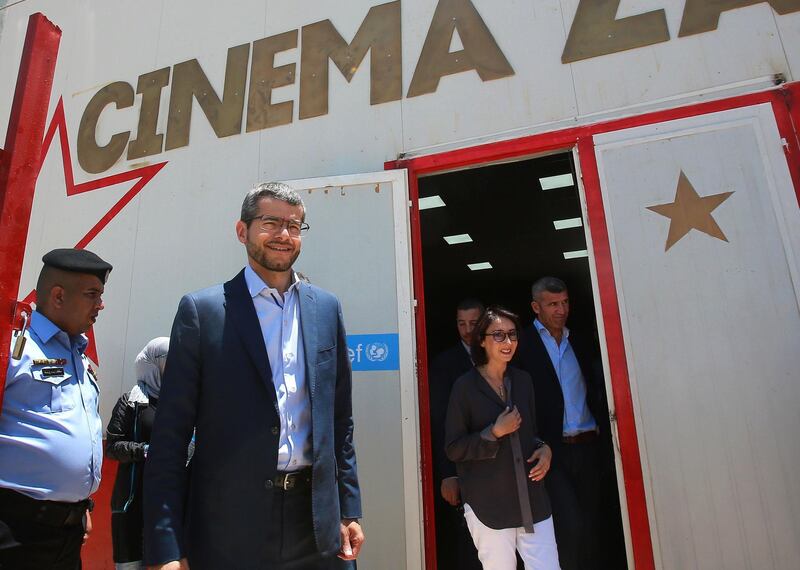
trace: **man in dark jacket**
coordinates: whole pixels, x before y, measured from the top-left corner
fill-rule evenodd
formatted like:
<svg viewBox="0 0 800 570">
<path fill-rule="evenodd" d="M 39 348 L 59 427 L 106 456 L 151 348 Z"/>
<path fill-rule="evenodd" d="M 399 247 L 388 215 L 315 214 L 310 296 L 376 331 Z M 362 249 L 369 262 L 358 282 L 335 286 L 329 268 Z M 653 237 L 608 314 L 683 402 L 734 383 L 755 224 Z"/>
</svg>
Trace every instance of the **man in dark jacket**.
<svg viewBox="0 0 800 570">
<path fill-rule="evenodd" d="M 481 566 L 472 540 L 467 529 L 461 510 L 460 488 L 455 466 L 445 455 L 444 424 L 449 399 L 454 382 L 474 366 L 469 352 L 472 332 L 484 311 L 484 305 L 476 299 L 466 298 L 456 306 L 456 323 L 460 341 L 436 357 L 430 366 L 429 379 L 432 447 L 435 494 L 435 510 L 437 554 L 437 567 L 443 570 L 480 570 Z"/>
<path fill-rule="evenodd" d="M 577 570 L 617 568 L 620 561 L 619 554 L 613 563 L 608 553 L 620 550 L 621 524 L 618 511 L 609 496 L 616 495 L 606 395 L 595 344 L 566 327 L 569 311 L 569 296 L 566 284 L 556 277 L 543 277 L 533 284 L 531 305 L 536 316 L 533 325 L 523 331 L 515 364 L 527 371 L 533 379 L 539 435 L 552 446 L 553 454 L 552 468 L 545 481 L 552 506 L 560 560 L 563 570 Z M 609 512 L 600 513 L 604 505 L 611 505 Z"/>
</svg>

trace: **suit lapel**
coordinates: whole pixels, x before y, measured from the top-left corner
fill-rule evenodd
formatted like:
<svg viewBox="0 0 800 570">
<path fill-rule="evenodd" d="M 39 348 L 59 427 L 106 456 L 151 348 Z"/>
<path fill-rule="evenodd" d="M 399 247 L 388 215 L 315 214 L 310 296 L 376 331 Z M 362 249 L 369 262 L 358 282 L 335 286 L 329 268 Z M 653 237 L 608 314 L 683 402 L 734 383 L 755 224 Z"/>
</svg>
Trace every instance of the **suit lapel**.
<svg viewBox="0 0 800 570">
<path fill-rule="evenodd" d="M 529 340 L 534 359 L 543 364 L 548 376 L 556 389 L 562 400 L 563 406 L 563 394 L 559 380 L 549 355 L 540 334 L 534 325 L 528 329 L 530 333 Z"/>
<path fill-rule="evenodd" d="M 474 366 L 470 353 L 464 348 L 463 344 L 459 340 L 459 348 L 461 349 L 459 353 L 460 356 L 459 359 L 464 370 L 468 370 Z"/>
<path fill-rule="evenodd" d="M 312 288 L 301 280 L 297 285 L 300 319 L 300 326 L 303 338 L 303 342 L 305 362 L 305 375 L 308 387 L 309 397 L 313 403 L 317 380 L 316 373 L 316 366 L 318 350 L 317 341 L 317 309 L 316 298 Z"/>
<path fill-rule="evenodd" d="M 272 373 L 266 348 L 255 308 L 244 278 L 244 270 L 235 277 L 224 284 L 225 302 L 226 313 L 237 331 L 244 347 L 258 372 L 277 410 L 277 401 L 272 380 Z"/>
</svg>

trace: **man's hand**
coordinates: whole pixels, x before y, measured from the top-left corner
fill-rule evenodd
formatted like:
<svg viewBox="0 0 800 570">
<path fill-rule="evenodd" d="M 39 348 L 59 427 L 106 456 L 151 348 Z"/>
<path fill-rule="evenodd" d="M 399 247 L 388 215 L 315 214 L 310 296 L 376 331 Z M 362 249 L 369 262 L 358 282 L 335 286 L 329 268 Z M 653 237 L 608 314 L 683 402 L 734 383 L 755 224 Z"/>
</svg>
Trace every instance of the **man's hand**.
<svg viewBox="0 0 800 570">
<path fill-rule="evenodd" d="M 342 545 L 338 557 L 344 560 L 356 560 L 365 539 L 364 534 L 359 523 L 355 520 L 351 519 L 343 519 L 340 524 L 340 532 Z"/>
<path fill-rule="evenodd" d="M 92 525 L 92 521 L 90 512 L 87 508 L 86 512 L 85 529 L 84 527 L 83 544 L 86 543 L 93 528 Z"/>
<path fill-rule="evenodd" d="M 147 566 L 148 570 L 190 570 L 189 567 L 188 561 L 185 557 L 179 561 L 172 561 L 161 565 Z"/>
<path fill-rule="evenodd" d="M 550 447 L 545 444 L 537 449 L 527 461 L 535 464 L 529 473 L 529 478 L 534 481 L 538 481 L 542 480 L 550 469 L 552 454 Z"/>
<path fill-rule="evenodd" d="M 442 480 L 440 490 L 443 499 L 451 505 L 455 507 L 460 503 L 460 487 L 458 477 L 449 477 Z"/>
</svg>

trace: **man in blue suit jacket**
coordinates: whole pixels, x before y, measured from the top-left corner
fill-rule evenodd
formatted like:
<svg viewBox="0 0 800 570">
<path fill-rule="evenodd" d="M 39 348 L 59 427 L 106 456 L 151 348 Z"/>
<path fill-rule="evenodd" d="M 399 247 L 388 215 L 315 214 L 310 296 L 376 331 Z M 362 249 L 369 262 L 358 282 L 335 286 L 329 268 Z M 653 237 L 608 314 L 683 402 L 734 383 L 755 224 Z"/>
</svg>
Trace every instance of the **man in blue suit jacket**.
<svg viewBox="0 0 800 570">
<path fill-rule="evenodd" d="M 350 366 L 340 305 L 334 296 L 299 279 L 292 270 L 306 229 L 305 208 L 298 194 L 282 183 L 263 183 L 246 195 L 235 231 L 247 250 L 248 266 L 228 283 L 183 296 L 172 329 L 170 349 L 145 470 L 145 562 L 159 569 L 206 569 L 336 568 L 337 558 L 354 561 L 365 538 L 358 521 L 361 511 L 353 437 Z M 186 449 L 195 431 L 195 451 L 188 470 Z"/>
</svg>

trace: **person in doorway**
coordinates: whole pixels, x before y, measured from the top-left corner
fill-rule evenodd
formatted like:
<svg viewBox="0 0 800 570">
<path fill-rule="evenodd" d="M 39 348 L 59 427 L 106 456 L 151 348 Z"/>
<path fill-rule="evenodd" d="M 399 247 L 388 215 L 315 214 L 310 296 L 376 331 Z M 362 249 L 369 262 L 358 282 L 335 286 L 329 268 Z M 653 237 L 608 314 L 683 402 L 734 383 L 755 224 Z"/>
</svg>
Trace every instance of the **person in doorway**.
<svg viewBox="0 0 800 570">
<path fill-rule="evenodd" d="M 76 249 L 57 249 L 45 254 L 36 287 L 36 308 L 24 333 L 25 342 L 21 358 L 9 359 L 0 425 L 0 545 L 0 568 L 19 570 L 73 570 L 81 568 L 80 551 L 91 530 L 92 495 L 100 485 L 102 462 L 102 425 L 98 405 L 99 390 L 96 377 L 84 353 L 89 341 L 84 333 L 95 323 L 104 306 L 102 298 L 105 283 L 112 266 L 92 252 Z"/>
<path fill-rule="evenodd" d="M 526 372 L 508 366 L 516 350 L 520 325 L 516 315 L 500 307 L 490 307 L 484 314 L 473 333 L 471 354 L 476 366 L 457 380 L 451 394 L 446 421 L 446 448 L 448 458 L 456 464 L 467 523 L 484 570 L 515 570 L 517 550 L 528 570 L 558 570 L 559 564 L 550 506 L 543 482 L 550 466 L 551 454 L 549 446 L 537 436 L 536 407 L 532 382 Z"/>
<path fill-rule="evenodd" d="M 340 304 L 334 295 L 297 279 L 292 267 L 300 253 L 302 236 L 308 229 L 305 207 L 299 195 L 284 183 L 257 184 L 245 197 L 235 231 L 247 254 L 247 266 L 228 283 L 185 295 L 180 302 L 170 338 L 170 349 L 145 471 L 144 496 L 145 563 L 160 569 L 318 569 L 338 567 L 337 558 L 354 561 L 365 539 L 359 523 L 361 508 L 353 434 L 350 364 Z M 197 435 L 189 485 L 185 468 L 186 450 L 196 426 Z"/>
<path fill-rule="evenodd" d="M 473 367 L 470 343 L 473 331 L 484 311 L 484 305 L 476 299 L 467 298 L 458 303 L 456 310 L 456 325 L 459 336 L 459 342 L 436 357 L 431 364 L 429 375 L 431 432 L 434 483 L 437 494 L 434 502 L 436 531 L 437 568 L 444 570 L 480 570 L 481 566 L 463 517 L 459 482 L 455 466 L 446 456 L 444 438 L 446 413 L 452 386 L 457 379 Z"/>
<path fill-rule="evenodd" d="M 146 459 L 169 345 L 169 337 L 159 337 L 149 341 L 135 359 L 135 367 L 137 384 L 119 399 L 113 410 L 107 429 L 106 456 L 120 462 L 111 499 L 111 519 L 113 554 L 116 570 L 137 570 L 142 568 L 143 527 L 142 506 L 144 464 Z"/>
<path fill-rule="evenodd" d="M 533 380 L 541 436 L 553 447 L 553 466 L 546 482 L 552 505 L 561 564 L 564 570 L 579 570 L 619 568 L 615 565 L 609 566 L 602 552 L 611 549 L 614 545 L 600 545 L 602 535 L 610 535 L 605 528 L 620 527 L 619 513 L 609 513 L 600 520 L 600 509 L 607 491 L 605 483 L 614 477 L 608 422 L 608 412 L 602 375 L 598 370 L 592 344 L 566 327 L 570 309 L 567 285 L 556 277 L 543 277 L 533 284 L 531 305 L 536 317 L 532 326 L 523 331 L 515 363 L 530 374 Z"/>
</svg>

